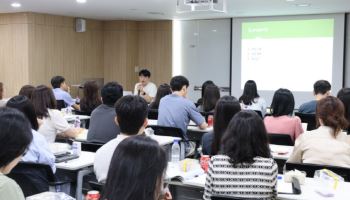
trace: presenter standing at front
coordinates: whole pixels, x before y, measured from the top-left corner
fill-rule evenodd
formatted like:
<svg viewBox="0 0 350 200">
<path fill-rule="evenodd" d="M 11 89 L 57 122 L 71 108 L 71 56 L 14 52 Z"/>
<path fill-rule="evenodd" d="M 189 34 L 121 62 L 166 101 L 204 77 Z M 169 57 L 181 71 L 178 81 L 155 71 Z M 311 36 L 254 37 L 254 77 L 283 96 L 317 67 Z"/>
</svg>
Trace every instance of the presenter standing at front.
<svg viewBox="0 0 350 200">
<path fill-rule="evenodd" d="M 143 69 L 139 71 L 139 83 L 137 83 L 135 84 L 134 95 L 137 95 L 142 97 L 147 101 L 145 102 L 150 103 L 156 95 L 157 91 L 157 88 L 155 84 L 151 82 L 150 81 L 151 74 L 149 70 L 145 69 Z"/>
</svg>

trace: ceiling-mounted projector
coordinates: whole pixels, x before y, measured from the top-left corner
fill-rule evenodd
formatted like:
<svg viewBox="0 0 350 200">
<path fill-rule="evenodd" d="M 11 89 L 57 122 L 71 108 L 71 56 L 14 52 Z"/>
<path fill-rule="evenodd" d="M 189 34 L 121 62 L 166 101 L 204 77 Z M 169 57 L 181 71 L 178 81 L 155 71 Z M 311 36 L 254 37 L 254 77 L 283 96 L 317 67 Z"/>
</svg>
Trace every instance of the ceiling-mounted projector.
<svg viewBox="0 0 350 200">
<path fill-rule="evenodd" d="M 226 11 L 226 0 L 177 0 L 177 7 L 176 9 L 177 13 L 183 13 L 200 11 L 215 12 L 221 12 L 225 13 Z"/>
</svg>

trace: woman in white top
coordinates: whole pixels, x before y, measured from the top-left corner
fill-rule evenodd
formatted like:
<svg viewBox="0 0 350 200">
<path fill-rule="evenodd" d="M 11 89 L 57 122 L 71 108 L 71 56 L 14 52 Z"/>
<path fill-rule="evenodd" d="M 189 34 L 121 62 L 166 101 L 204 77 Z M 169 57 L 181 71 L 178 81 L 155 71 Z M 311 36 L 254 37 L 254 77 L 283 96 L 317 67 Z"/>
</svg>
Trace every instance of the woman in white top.
<svg viewBox="0 0 350 200">
<path fill-rule="evenodd" d="M 344 107 L 341 101 L 335 97 L 329 96 L 317 102 L 316 119 L 320 126 L 316 129 L 312 131 L 309 131 L 299 136 L 295 142 L 295 146 L 292 154 L 287 162 L 300 163 L 309 163 L 325 165 L 332 165 L 350 168 L 350 144 L 348 135 L 344 132 L 342 132 L 342 129 L 347 128 L 348 123 L 344 116 Z"/>
<path fill-rule="evenodd" d="M 239 98 L 240 104 L 241 102 L 242 109 L 246 109 L 251 110 L 260 111 L 262 115 L 263 118 L 266 113 L 266 106 L 267 108 L 266 101 L 262 98 L 260 97 L 257 91 L 257 86 L 254 80 L 248 80 L 245 84 L 242 96 Z"/>
<path fill-rule="evenodd" d="M 56 109 L 56 100 L 53 93 L 51 89 L 44 85 L 39 85 L 41 86 L 36 87 L 32 95 L 32 102 L 34 106 L 37 117 L 42 120 L 42 124 L 38 130 L 38 132 L 42 134 L 46 139 L 49 143 L 53 143 L 55 140 L 57 134 L 64 137 L 76 137 L 80 133 L 81 129 L 79 128 L 72 128 L 64 118 L 60 111 Z"/>
</svg>

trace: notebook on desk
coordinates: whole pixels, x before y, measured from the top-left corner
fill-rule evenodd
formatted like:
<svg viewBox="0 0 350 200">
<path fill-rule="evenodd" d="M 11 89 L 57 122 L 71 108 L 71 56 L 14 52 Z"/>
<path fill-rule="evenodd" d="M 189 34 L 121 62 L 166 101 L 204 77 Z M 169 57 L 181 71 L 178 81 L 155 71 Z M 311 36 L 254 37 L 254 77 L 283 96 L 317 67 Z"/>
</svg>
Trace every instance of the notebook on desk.
<svg viewBox="0 0 350 200">
<path fill-rule="evenodd" d="M 60 154 L 56 154 L 55 157 L 55 163 L 58 163 L 67 161 L 79 158 L 79 156 L 77 155 L 72 154 L 68 152 L 65 153 Z"/>
</svg>

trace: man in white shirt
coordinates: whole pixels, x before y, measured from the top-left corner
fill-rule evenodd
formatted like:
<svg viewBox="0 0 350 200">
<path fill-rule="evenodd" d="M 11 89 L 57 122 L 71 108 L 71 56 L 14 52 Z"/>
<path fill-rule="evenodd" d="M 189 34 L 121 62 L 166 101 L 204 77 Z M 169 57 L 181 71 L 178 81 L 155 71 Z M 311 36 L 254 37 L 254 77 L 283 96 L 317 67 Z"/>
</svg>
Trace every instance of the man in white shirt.
<svg viewBox="0 0 350 200">
<path fill-rule="evenodd" d="M 156 95 L 157 91 L 157 88 L 155 84 L 151 82 L 150 81 L 151 74 L 149 70 L 145 69 L 143 69 L 139 71 L 139 83 L 136 83 L 135 86 L 134 91 L 134 95 L 137 95 L 142 97 L 147 101 L 145 102 L 150 103 Z"/>
<path fill-rule="evenodd" d="M 125 96 L 118 100 L 115 106 L 116 114 L 115 120 L 116 124 L 120 127 L 120 134 L 114 139 L 110 141 L 101 147 L 96 153 L 94 164 L 94 170 L 96 177 L 99 182 L 103 182 L 106 181 L 109 168 L 110 164 L 113 154 L 119 143 L 127 137 L 143 133 L 146 126 L 148 122 L 147 119 L 147 110 L 148 106 L 146 102 L 142 97 L 129 95 Z"/>
</svg>

